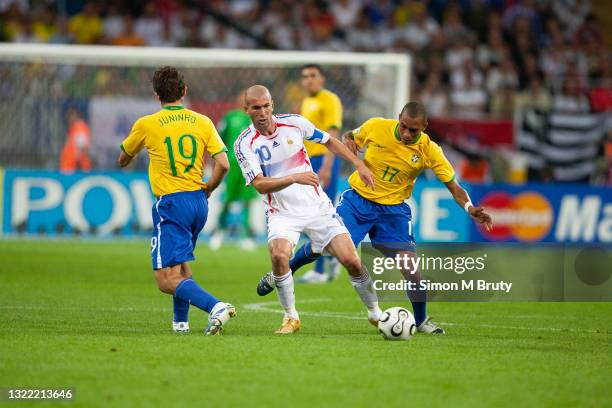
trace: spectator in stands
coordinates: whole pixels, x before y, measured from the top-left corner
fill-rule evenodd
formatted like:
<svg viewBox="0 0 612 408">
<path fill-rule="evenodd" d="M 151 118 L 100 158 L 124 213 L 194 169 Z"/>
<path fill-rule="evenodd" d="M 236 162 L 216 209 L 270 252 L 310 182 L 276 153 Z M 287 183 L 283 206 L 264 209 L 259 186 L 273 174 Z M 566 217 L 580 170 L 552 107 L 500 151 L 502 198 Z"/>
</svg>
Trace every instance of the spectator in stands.
<svg viewBox="0 0 612 408">
<path fill-rule="evenodd" d="M 393 0 L 379 0 L 375 1 L 369 0 L 366 7 L 366 11 L 374 27 L 384 24 L 387 19 L 394 14 L 395 10 L 395 5 Z"/>
<path fill-rule="evenodd" d="M 569 37 L 572 37 L 586 19 L 591 12 L 591 2 L 588 0 L 556 0 L 553 2 L 553 10 L 557 18 L 564 26 Z"/>
<path fill-rule="evenodd" d="M 534 108 L 539 111 L 585 112 L 590 108 L 586 95 L 595 98 L 594 87 L 598 92 L 593 107 L 602 112 L 609 106 L 607 88 L 612 88 L 612 69 L 610 48 L 606 44 L 605 28 L 592 13 L 589 0 L 428 0 L 339 0 L 335 1 L 309 0 L 294 2 L 287 0 L 248 0 L 197 2 L 166 0 L 131 2 L 80 0 L 66 3 L 66 14 L 56 14 L 49 0 L 0 1 L 0 41 L 94 44 L 98 43 L 135 45 L 209 47 L 235 49 L 265 47 L 268 43 L 282 49 L 385 52 L 411 52 L 413 64 L 412 84 L 433 116 L 452 114 L 476 118 L 486 112 L 501 117 L 512 117 L 512 109 Z M 95 75 L 77 66 L 65 80 L 59 80 L 61 91 L 73 97 L 86 98 L 119 92 L 138 94 L 139 89 L 118 70 L 101 70 Z M 208 6 L 266 41 L 258 42 L 207 13 Z M 123 32 L 127 14 L 134 16 L 134 29 Z M 357 91 L 351 98 L 360 97 Z"/>
<path fill-rule="evenodd" d="M 49 38 L 49 43 L 54 44 L 68 44 L 73 42 L 73 38 L 69 30 L 68 21 L 66 17 L 62 16 L 58 17 L 57 24 L 57 29 L 55 33 Z"/>
<path fill-rule="evenodd" d="M 582 25 L 578 28 L 574 35 L 573 40 L 574 44 L 579 45 L 584 45 L 593 44 L 598 47 L 605 47 L 605 42 L 602 28 L 598 20 L 594 14 L 589 14 L 586 18 Z"/>
<path fill-rule="evenodd" d="M 515 98 L 515 110 L 521 111 L 527 108 L 535 109 L 541 112 L 548 112 L 551 107 L 551 99 L 550 94 L 543 84 L 541 77 L 534 77 L 530 79 L 528 87 L 524 90 L 518 93 Z"/>
<path fill-rule="evenodd" d="M 76 42 L 82 44 L 94 44 L 98 42 L 102 35 L 103 24 L 101 19 L 99 13 L 96 3 L 91 2 L 87 2 L 81 12 L 70 18 L 69 23 L 69 30 L 72 34 Z"/>
<path fill-rule="evenodd" d="M 519 80 L 513 62 L 508 55 L 503 55 L 500 67 L 495 64 L 492 65 L 487 74 L 486 81 L 486 88 L 490 95 L 494 94 L 500 89 L 504 87 L 509 87 L 513 89 L 518 89 L 519 85 Z"/>
<path fill-rule="evenodd" d="M 200 18 L 200 14 L 197 9 L 185 7 L 175 14 L 170 17 L 170 30 L 172 34 L 172 38 L 176 41 L 176 43 L 182 46 L 187 42 L 188 31 L 199 25 Z M 193 31 L 191 34 L 192 37 L 190 41 L 196 40 Z M 197 39 L 196 43 L 199 43 L 199 38 Z M 199 37 L 198 33 L 197 37 Z"/>
<path fill-rule="evenodd" d="M 112 2 L 108 7 L 106 11 L 105 16 L 103 19 L 103 34 L 104 42 L 109 43 L 111 42 L 111 39 L 117 37 L 122 34 L 124 27 L 124 16 L 126 13 L 122 11 L 116 3 Z"/>
<path fill-rule="evenodd" d="M 179 45 L 183 47 L 203 48 L 209 45 L 202 37 L 198 25 L 193 25 L 188 27 L 184 38 Z M 224 26 L 219 26 L 218 28 L 221 32 L 217 34 L 217 42 L 215 42 L 215 48 L 223 48 L 224 42 L 226 39 L 225 30 Z"/>
<path fill-rule="evenodd" d="M 508 53 L 508 48 L 504 41 L 503 42 L 502 32 L 498 30 L 490 30 L 487 39 L 487 43 L 480 44 L 477 49 L 476 56 L 479 68 L 485 70 L 492 65 L 500 66 L 504 57 Z"/>
<path fill-rule="evenodd" d="M 447 94 L 441 85 L 439 75 L 435 73 L 431 73 L 427 78 L 423 90 L 421 91 L 420 98 L 421 102 L 425 105 L 429 116 L 433 118 L 447 116 L 448 112 L 448 101 Z"/>
<path fill-rule="evenodd" d="M 331 3 L 330 12 L 333 16 L 337 29 L 345 33 L 351 31 L 359 18 L 363 5 L 361 0 L 338 0 Z"/>
<path fill-rule="evenodd" d="M 481 87 L 484 82 L 484 77 L 479 69 L 475 67 L 474 60 L 471 58 L 467 58 L 464 62 L 462 67 L 453 70 L 450 77 L 452 89 L 461 89 L 465 88 L 468 83 L 475 87 Z"/>
<path fill-rule="evenodd" d="M 91 161 L 88 150 L 91 143 L 90 128 L 76 109 L 71 108 L 67 110 L 68 130 L 65 143 L 60 155 L 59 162 L 59 170 L 63 172 L 73 172 L 78 170 L 83 171 L 90 171 L 92 167 Z"/>
<path fill-rule="evenodd" d="M 491 115 L 497 118 L 509 119 L 513 118 L 515 102 L 515 90 L 513 86 L 509 84 L 505 84 L 495 92 L 490 100 L 490 111 Z"/>
<path fill-rule="evenodd" d="M 159 47 L 175 47 L 177 44 L 175 40 L 172 36 L 171 26 L 169 21 L 163 21 L 162 32 L 161 37 L 148 44 L 149 45 Z"/>
<path fill-rule="evenodd" d="M 118 36 L 111 39 L 111 44 L 121 46 L 145 46 L 145 41 L 143 37 L 134 31 L 134 21 L 132 17 L 128 14 L 123 19 L 123 28 L 122 33 Z"/>
<path fill-rule="evenodd" d="M 16 4 L 12 2 L 4 11 L 3 36 L 9 41 L 14 41 L 23 30 L 24 17 L 22 13 Z"/>
<path fill-rule="evenodd" d="M 163 36 L 164 28 L 164 21 L 157 16 L 156 6 L 154 2 L 148 2 L 145 6 L 143 15 L 137 18 L 134 25 L 134 30 L 137 35 L 142 38 L 147 45 L 151 45 L 160 43 Z"/>
<path fill-rule="evenodd" d="M 209 46 L 216 48 L 233 49 L 244 48 L 244 44 L 247 42 L 241 40 L 240 36 L 237 35 L 236 32 L 221 24 L 217 25 L 216 34 Z M 199 36 L 199 41 L 201 41 L 201 47 L 206 47 L 206 41 Z"/>
<path fill-rule="evenodd" d="M 385 23 L 377 28 L 375 37 L 376 45 L 374 51 L 399 52 L 405 52 L 407 49 L 398 43 L 399 35 L 395 17 L 391 15 L 386 19 Z"/>
<path fill-rule="evenodd" d="M 34 34 L 32 23 L 29 18 L 26 17 L 22 22 L 21 29 L 15 36 L 13 40 L 14 42 L 23 43 L 39 43 L 42 41 Z"/>
<path fill-rule="evenodd" d="M 581 88 L 577 79 L 572 77 L 569 77 L 565 79 L 562 91 L 554 95 L 552 102 L 552 108 L 555 112 L 576 113 L 588 113 L 590 110 L 589 100 Z"/>
<path fill-rule="evenodd" d="M 481 85 L 477 85 L 472 82 L 474 76 L 468 73 L 469 74 L 464 75 L 464 80 L 461 87 L 453 89 L 450 97 L 452 108 L 452 113 L 455 115 L 466 118 L 480 118 L 484 115 L 487 99 L 486 95 Z"/>
<path fill-rule="evenodd" d="M 261 20 L 262 29 L 262 34 L 266 39 L 269 42 L 282 49 L 289 50 L 294 50 L 297 46 L 295 40 L 293 27 L 291 23 L 292 19 L 291 12 L 291 8 L 287 7 L 279 0 L 271 1 L 267 14 L 266 12 Z"/>
<path fill-rule="evenodd" d="M 58 29 L 58 22 L 55 13 L 50 9 L 44 9 L 35 15 L 33 24 L 32 28 L 34 34 L 40 42 L 48 42 L 54 36 Z"/>
<path fill-rule="evenodd" d="M 376 34 L 376 32 L 373 28 L 370 18 L 363 8 L 357 19 L 356 23 L 346 35 L 347 42 L 354 51 L 364 52 L 376 50 L 378 44 Z"/>
<path fill-rule="evenodd" d="M 414 15 L 411 21 L 405 28 L 400 30 L 399 34 L 401 43 L 410 49 L 418 51 L 429 45 L 433 37 L 437 35 L 440 29 L 438 24 L 433 18 L 429 17 L 423 5 L 419 3 L 419 7 L 414 8 Z"/>
<path fill-rule="evenodd" d="M 469 4 L 463 15 L 466 26 L 477 34 L 477 37 L 480 42 L 484 42 L 487 40 L 488 26 L 487 21 L 491 12 L 491 8 L 488 0 L 468 0 Z"/>
<path fill-rule="evenodd" d="M 333 35 L 333 26 L 325 23 L 318 23 L 313 25 L 314 29 L 312 32 L 313 38 L 314 50 L 323 51 L 350 51 L 346 43 L 337 37 Z"/>
<path fill-rule="evenodd" d="M 502 19 L 502 25 L 505 31 L 509 34 L 511 34 L 517 20 L 525 19 L 529 25 L 531 33 L 538 33 L 541 29 L 541 22 L 535 6 L 535 0 L 519 0 L 505 10 Z"/>
<path fill-rule="evenodd" d="M 463 36 L 457 37 L 450 37 L 445 34 L 445 36 L 448 40 L 450 44 L 450 48 L 446 51 L 445 58 L 445 62 L 450 71 L 462 68 L 466 60 L 470 60 L 474 58 L 474 52 L 467 38 Z"/>
<path fill-rule="evenodd" d="M 451 3 L 447 8 L 443 22 L 442 26 L 442 30 L 446 38 L 463 38 L 467 39 L 473 36 L 473 34 L 463 23 L 461 17 L 461 11 L 458 3 Z"/>
<path fill-rule="evenodd" d="M 394 11 L 392 14 L 394 20 L 397 27 L 402 28 L 413 21 L 416 15 L 421 12 L 425 8 L 423 3 L 419 1 L 409 0 L 396 0 L 396 6 Z"/>
<path fill-rule="evenodd" d="M 322 7 L 313 1 L 307 1 L 304 5 L 303 16 L 303 20 L 312 32 L 333 32 L 334 28 L 334 20 L 332 15 L 326 8 Z"/>
</svg>

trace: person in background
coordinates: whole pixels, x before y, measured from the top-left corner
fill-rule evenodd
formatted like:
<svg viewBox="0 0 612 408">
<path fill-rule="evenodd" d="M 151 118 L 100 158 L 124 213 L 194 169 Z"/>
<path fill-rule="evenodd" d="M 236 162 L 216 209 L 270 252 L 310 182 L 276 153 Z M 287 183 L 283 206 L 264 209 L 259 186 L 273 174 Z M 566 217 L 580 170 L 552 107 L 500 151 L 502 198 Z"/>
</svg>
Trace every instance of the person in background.
<svg viewBox="0 0 612 408">
<path fill-rule="evenodd" d="M 60 155 L 59 164 L 59 170 L 62 172 L 73 172 L 78 170 L 83 171 L 90 171 L 92 167 L 91 160 L 88 152 L 91 141 L 91 133 L 88 125 L 76 109 L 71 108 L 67 111 L 68 129 L 66 141 Z"/>
<path fill-rule="evenodd" d="M 315 63 L 302 66 L 301 73 L 302 86 L 308 95 L 302 102 L 301 109 L 301 114 L 318 128 L 329 133 L 332 138 L 338 138 L 340 129 L 342 125 L 342 104 L 339 97 L 334 93 L 324 88 L 325 78 L 321 67 Z M 337 187 L 340 168 L 340 160 L 323 145 L 306 141 L 305 146 L 314 170 L 317 174 L 323 188 L 333 204 L 337 194 Z M 332 258 L 330 260 L 330 271 L 329 276 L 324 274 L 324 256 L 317 260 L 313 270 L 308 270 L 298 281 L 302 283 L 323 283 L 335 279 L 339 273 L 339 263 Z"/>
<path fill-rule="evenodd" d="M 257 198 L 258 194 L 253 187 L 244 185 L 241 171 L 233 149 L 229 149 L 228 156 L 230 167 L 229 171 L 226 177 L 225 190 L 223 197 L 223 206 L 219 217 L 218 226 L 210 241 L 210 248 L 217 251 L 222 245 L 227 227 L 232 203 L 241 203 L 241 219 L 242 229 L 240 232 L 243 237 L 240 243 L 243 250 L 254 250 L 255 244 L 253 239 L 254 234 L 250 226 L 250 205 L 253 199 Z M 218 126 L 219 132 L 222 139 L 226 146 L 233 146 L 241 132 L 251 125 L 251 120 L 248 114 L 240 107 L 244 102 L 244 91 L 241 91 L 237 98 L 236 107 L 225 114 Z"/>
</svg>

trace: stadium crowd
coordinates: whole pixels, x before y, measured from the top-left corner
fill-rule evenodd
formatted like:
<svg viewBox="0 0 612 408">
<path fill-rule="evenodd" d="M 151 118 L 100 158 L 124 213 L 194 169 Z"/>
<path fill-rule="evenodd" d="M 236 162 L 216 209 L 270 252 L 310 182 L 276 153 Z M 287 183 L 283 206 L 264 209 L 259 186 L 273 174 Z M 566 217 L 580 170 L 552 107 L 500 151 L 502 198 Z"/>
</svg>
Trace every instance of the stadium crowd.
<svg viewBox="0 0 612 408">
<path fill-rule="evenodd" d="M 417 89 L 433 116 L 452 116 L 478 117 L 487 114 L 498 117 L 511 117 L 515 108 L 532 105 L 545 110 L 551 109 L 582 112 L 590 109 L 589 99 L 584 91 L 591 87 L 603 85 L 612 78 L 610 55 L 601 25 L 593 13 L 589 1 L 561 0 L 554 1 L 448 0 L 388 0 L 384 1 L 352 0 L 325 1 L 249 0 L 199 2 L 183 2 L 168 0 L 125 2 L 69 1 L 59 8 L 60 2 L 26 0 L 0 1 L 0 40 L 16 42 L 102 44 L 145 46 L 176 46 L 222 48 L 269 48 L 336 51 L 409 52 L 415 56 L 414 84 L 422 84 Z"/>
<path fill-rule="evenodd" d="M 609 39 L 589 0 L 455 0 L 340 0 L 332 1 L 306 0 L 299 2 L 284 0 L 183 1 L 173 0 L 136 1 L 97 1 L 1 0 L 0 5 L 0 40 L 27 43 L 59 43 L 222 48 L 237 49 L 270 48 L 294 50 L 388 52 L 411 53 L 414 63 L 411 95 L 425 103 L 431 116 L 472 119 L 489 118 L 511 119 L 526 108 L 533 108 L 541 112 L 557 112 L 575 114 L 609 110 L 611 104 L 612 66 Z M 612 148 L 604 142 L 598 149 L 596 157 L 609 156 Z"/>
</svg>

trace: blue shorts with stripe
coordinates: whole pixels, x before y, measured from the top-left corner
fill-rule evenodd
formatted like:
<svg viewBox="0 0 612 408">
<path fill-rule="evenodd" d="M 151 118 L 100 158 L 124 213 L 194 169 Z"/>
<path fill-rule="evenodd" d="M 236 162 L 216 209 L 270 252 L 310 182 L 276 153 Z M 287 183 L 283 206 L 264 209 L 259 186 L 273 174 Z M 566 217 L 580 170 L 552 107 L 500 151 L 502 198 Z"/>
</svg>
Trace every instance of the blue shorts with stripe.
<svg viewBox="0 0 612 408">
<path fill-rule="evenodd" d="M 340 173 L 341 161 L 340 157 L 335 156 L 332 165 L 331 170 L 330 181 L 328 185 L 324 190 L 332 202 L 334 204 L 337 195 L 338 181 Z M 314 172 L 317 173 L 321 167 L 323 163 L 325 155 L 318 155 L 310 157 L 311 164 Z"/>
<path fill-rule="evenodd" d="M 368 233 L 373 245 L 395 250 L 416 251 L 416 246 L 412 229 L 412 219 L 411 210 L 408 204 L 404 203 L 393 205 L 385 205 L 376 203 L 366 199 L 352 189 L 348 189 L 341 194 L 339 203 L 336 209 L 348 230 L 355 245 L 357 247 Z"/>
<path fill-rule="evenodd" d="M 198 236 L 206 223 L 208 212 L 208 204 L 206 194 L 201 190 L 187 192 L 179 192 L 161 196 L 156 201 L 152 209 L 153 231 L 151 242 L 151 254 L 153 269 L 158 269 L 176 265 L 196 259 L 193 254 Z"/>
</svg>

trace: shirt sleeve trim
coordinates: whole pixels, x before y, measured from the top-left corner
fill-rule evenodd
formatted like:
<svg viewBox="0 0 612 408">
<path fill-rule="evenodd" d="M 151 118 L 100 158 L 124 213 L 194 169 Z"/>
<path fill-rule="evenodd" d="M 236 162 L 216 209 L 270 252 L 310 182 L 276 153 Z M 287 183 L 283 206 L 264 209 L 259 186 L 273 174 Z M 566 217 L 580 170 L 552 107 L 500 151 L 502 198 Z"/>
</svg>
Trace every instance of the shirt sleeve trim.
<svg viewBox="0 0 612 408">
<path fill-rule="evenodd" d="M 227 152 L 228 150 L 225 146 L 223 149 L 218 152 L 215 153 L 210 156 L 213 158 L 217 155 L 221 153 Z"/>
</svg>

